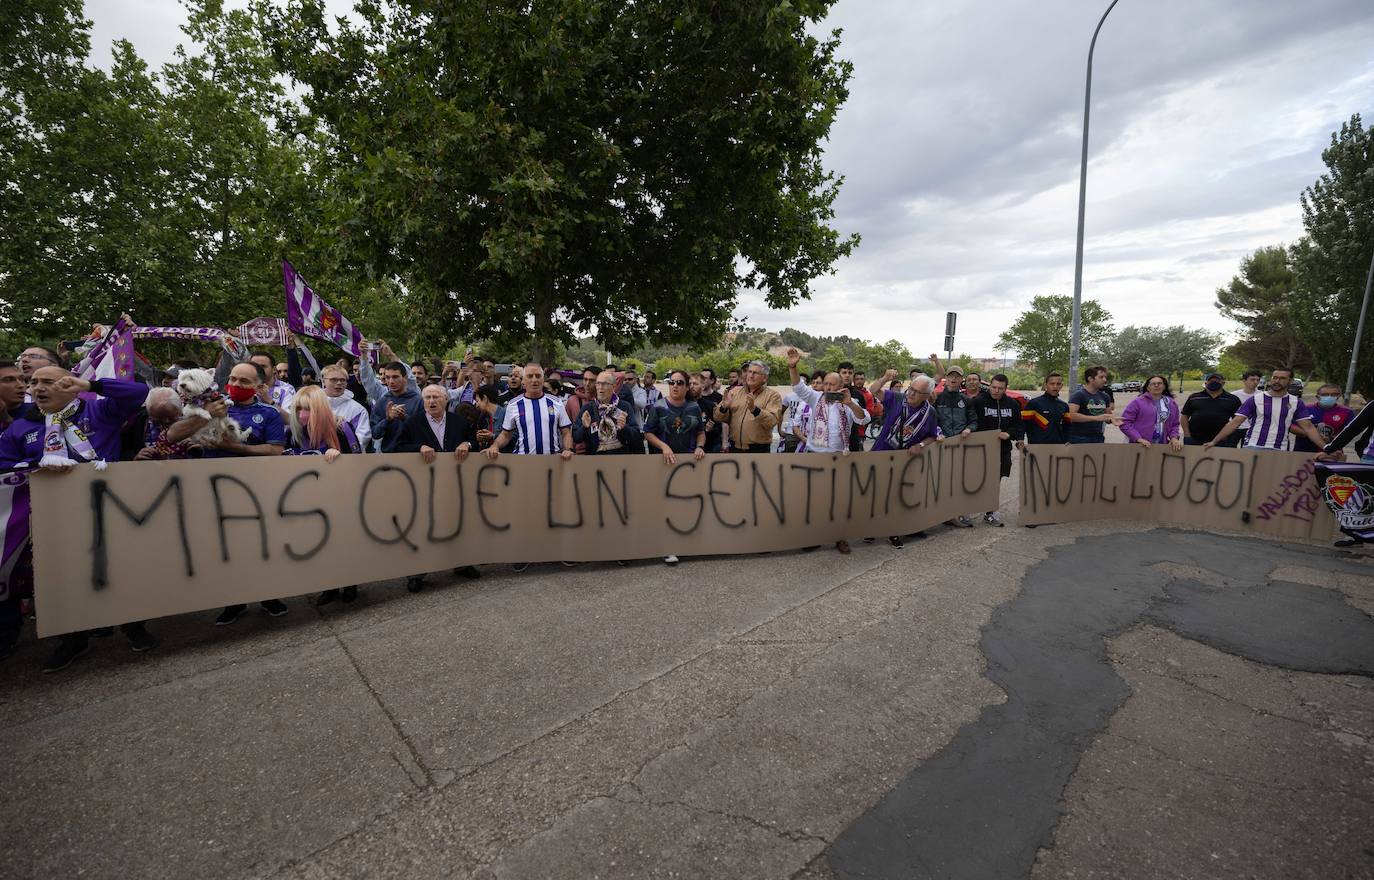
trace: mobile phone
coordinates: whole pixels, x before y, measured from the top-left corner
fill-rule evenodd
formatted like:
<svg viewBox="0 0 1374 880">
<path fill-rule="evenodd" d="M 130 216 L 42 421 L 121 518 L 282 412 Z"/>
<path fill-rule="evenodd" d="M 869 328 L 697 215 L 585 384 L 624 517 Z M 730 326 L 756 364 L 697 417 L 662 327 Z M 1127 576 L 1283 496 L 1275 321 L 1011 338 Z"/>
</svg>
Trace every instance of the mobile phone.
<svg viewBox="0 0 1374 880">
<path fill-rule="evenodd" d="M 824 392 L 824 399 L 828 401 L 837 402 L 843 400 L 843 392 Z"/>
</svg>

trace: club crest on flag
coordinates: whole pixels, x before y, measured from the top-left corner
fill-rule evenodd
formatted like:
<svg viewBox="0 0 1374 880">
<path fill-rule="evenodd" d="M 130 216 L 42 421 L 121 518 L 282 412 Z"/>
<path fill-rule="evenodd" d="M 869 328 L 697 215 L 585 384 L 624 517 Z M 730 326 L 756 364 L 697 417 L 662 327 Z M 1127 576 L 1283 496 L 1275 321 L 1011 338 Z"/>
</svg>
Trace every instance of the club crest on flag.
<svg viewBox="0 0 1374 880">
<path fill-rule="evenodd" d="M 1326 490 L 1333 508 L 1343 508 L 1359 487 L 1355 481 L 1346 476 L 1333 476 L 1327 480 Z"/>
<path fill-rule="evenodd" d="M 291 331 L 327 341 L 354 355 L 359 355 L 362 334 L 346 317 L 316 294 L 288 261 L 283 260 L 282 264 L 287 316 L 287 325 Z"/>
</svg>

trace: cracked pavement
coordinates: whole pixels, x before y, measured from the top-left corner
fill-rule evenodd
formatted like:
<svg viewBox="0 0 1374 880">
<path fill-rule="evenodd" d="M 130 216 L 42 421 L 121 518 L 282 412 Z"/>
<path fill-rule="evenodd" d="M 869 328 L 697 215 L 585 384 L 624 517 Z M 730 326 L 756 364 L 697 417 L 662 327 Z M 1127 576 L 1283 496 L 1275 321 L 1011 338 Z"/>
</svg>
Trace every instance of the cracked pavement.
<svg viewBox="0 0 1374 880">
<path fill-rule="evenodd" d="M 0 830 L 8 876 L 344 878 L 840 877 L 918 875 L 897 865 L 888 873 L 848 874 L 829 858 L 840 841 L 908 778 L 937 762 L 966 728 L 1018 698 L 991 678 L 983 630 L 1022 593 L 1022 579 L 1034 565 L 1113 535 L 1150 540 L 1159 553 L 1151 578 L 1213 590 L 1243 589 L 1196 549 L 1201 536 L 1126 522 L 1022 528 L 937 529 L 901 550 L 856 541 L 848 558 L 830 551 L 615 565 L 535 566 L 522 575 L 491 565 L 476 583 L 437 574 L 414 596 L 399 581 L 365 585 L 358 603 L 317 610 L 296 599 L 282 620 L 251 612 L 232 627 L 212 628 L 210 613 L 153 622 L 164 643 L 150 655 L 132 655 L 119 635 L 95 641 L 91 654 L 62 675 L 38 674 L 43 647 L 28 640 L 0 669 L 0 723 L 12 748 L 0 800 L 13 821 Z M 1196 642 L 1151 616 L 1100 640 L 1101 666 L 1122 682 L 1122 694 L 1072 753 L 1066 781 L 1050 794 L 1055 820 L 1013 877 L 1374 877 L 1374 681 L 1366 673 L 1297 671 L 1237 656 L 1220 637 Z M 1364 617 L 1374 610 L 1374 562 L 1354 556 L 1336 572 L 1330 550 L 1297 547 L 1268 568 L 1286 616 L 1303 613 L 1299 598 L 1314 590 Z M 997 664 L 1032 664 L 1034 658 L 998 656 Z"/>
</svg>

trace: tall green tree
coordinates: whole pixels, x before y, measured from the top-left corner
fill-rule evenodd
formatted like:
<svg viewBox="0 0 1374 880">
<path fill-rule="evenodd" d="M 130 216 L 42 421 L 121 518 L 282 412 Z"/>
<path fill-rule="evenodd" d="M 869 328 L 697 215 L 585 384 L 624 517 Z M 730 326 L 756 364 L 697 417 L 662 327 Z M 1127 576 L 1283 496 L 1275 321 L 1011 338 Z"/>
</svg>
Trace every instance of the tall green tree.
<svg viewBox="0 0 1374 880">
<path fill-rule="evenodd" d="M 1365 128 L 1358 113 L 1332 135 L 1329 147 L 1321 154 L 1328 171 L 1302 193 L 1301 202 L 1306 236 L 1292 247 L 1292 258 L 1297 277 L 1298 307 L 1293 314 L 1295 326 L 1312 353 L 1318 378 L 1343 384 L 1352 351 L 1356 325 L 1374 249 L 1374 127 Z M 1357 366 L 1355 386 L 1362 393 L 1374 392 L 1374 346 L 1366 340 Z"/>
<path fill-rule="evenodd" d="M 260 314 L 280 315 L 283 305 L 279 260 L 315 236 L 305 171 L 305 144 L 273 123 L 289 106 L 251 15 L 223 9 L 219 0 L 189 3 L 186 30 L 189 46 L 159 73 L 151 72 L 127 41 L 116 42 L 109 74 L 89 65 L 89 23 L 79 16 L 80 4 L 41 0 L 17 0 L 4 6 L 22 28 L 17 62 L 0 64 L 3 148 L 0 153 L 0 227 L 0 330 L 18 330 L 33 338 L 71 338 L 128 310 L 140 323 L 235 325 Z"/>
<path fill-rule="evenodd" d="M 1299 297 L 1295 295 L 1297 277 L 1290 263 L 1289 249 L 1283 244 L 1261 248 L 1242 259 L 1239 274 L 1233 277 L 1227 286 L 1216 289 L 1216 303 L 1221 313 L 1241 325 L 1244 334 L 1234 347 L 1234 355 L 1249 365 L 1263 369 L 1288 366 L 1305 371 L 1313 365 L 1312 353 L 1299 335 Z"/>
<path fill-rule="evenodd" d="M 786 308 L 809 294 L 809 284 L 857 244 L 830 227 L 839 182 L 822 168 L 820 147 L 847 92 L 851 67 L 837 57 L 838 35 L 818 39 L 811 31 L 834 0 L 647 1 L 629 4 L 612 0 L 508 0 L 455 4 L 420 0 L 356 5 L 360 23 L 327 22 L 322 0 L 292 0 L 282 8 L 259 5 L 283 70 L 308 89 L 304 101 L 328 133 L 330 197 L 338 215 L 337 240 L 360 275 L 403 280 L 421 342 L 440 348 L 458 333 L 527 335 L 539 351 L 593 332 L 611 350 L 628 351 L 645 340 L 712 345 L 726 327 L 740 287 L 762 290 L 770 307 Z"/>
<path fill-rule="evenodd" d="M 1072 297 L 1067 295 L 1044 295 L 1034 297 L 1030 308 L 1022 313 L 1007 331 L 998 338 L 997 349 L 1015 351 L 1021 361 L 1035 363 L 1037 372 L 1043 374 L 1051 370 L 1067 371 L 1070 353 Z M 1112 334 L 1112 316 L 1099 302 L 1086 298 L 1080 305 L 1081 347 L 1083 351 L 1100 351 Z"/>
<path fill-rule="evenodd" d="M 1188 328 L 1181 325 L 1152 327 L 1140 327 L 1132 325 L 1124 328 L 1105 342 L 1101 353 L 1115 375 L 1122 377 L 1139 378 L 1154 374 L 1181 378 L 1186 373 L 1214 365 L 1222 337 L 1209 331 Z"/>
</svg>

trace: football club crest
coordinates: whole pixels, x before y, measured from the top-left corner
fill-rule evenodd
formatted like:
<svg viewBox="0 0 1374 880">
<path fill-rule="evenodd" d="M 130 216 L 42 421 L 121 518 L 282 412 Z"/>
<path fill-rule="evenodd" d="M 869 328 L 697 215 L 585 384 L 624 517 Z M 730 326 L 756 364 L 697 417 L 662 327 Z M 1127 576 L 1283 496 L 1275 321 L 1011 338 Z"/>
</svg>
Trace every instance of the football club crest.
<svg viewBox="0 0 1374 880">
<path fill-rule="evenodd" d="M 1316 471 L 1319 480 L 1325 478 L 1322 487 L 1322 497 L 1334 516 L 1340 529 L 1348 534 L 1367 540 L 1374 540 L 1374 472 L 1364 466 L 1339 464 L 1333 465 L 1318 464 Z"/>
<path fill-rule="evenodd" d="M 1344 507 L 1359 487 L 1355 481 L 1346 476 L 1334 476 L 1327 480 L 1326 491 L 1328 498 L 1328 502 L 1334 510 Z"/>
</svg>

